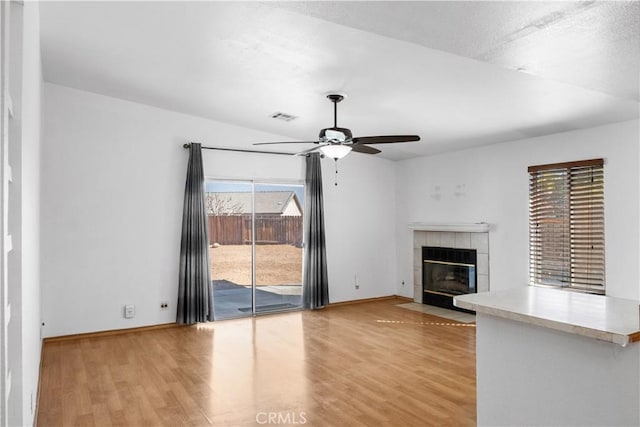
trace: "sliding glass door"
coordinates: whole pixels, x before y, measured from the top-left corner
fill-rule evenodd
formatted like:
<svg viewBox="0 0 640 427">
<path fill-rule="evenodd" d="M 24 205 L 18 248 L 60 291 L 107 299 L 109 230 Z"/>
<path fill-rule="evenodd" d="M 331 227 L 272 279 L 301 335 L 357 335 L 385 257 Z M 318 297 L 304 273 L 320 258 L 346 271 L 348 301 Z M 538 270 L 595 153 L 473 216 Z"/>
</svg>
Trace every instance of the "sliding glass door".
<svg viewBox="0 0 640 427">
<path fill-rule="evenodd" d="M 253 310 L 252 273 L 252 243 L 250 237 L 252 211 L 252 201 L 253 185 L 249 182 L 206 182 L 206 202 L 207 208 L 210 248 L 211 275 L 213 283 L 214 315 L 215 319 L 222 318 L 236 317 L 243 314 L 252 314 Z"/>
<path fill-rule="evenodd" d="M 211 269 L 213 283 L 214 315 L 217 320 L 283 310 L 297 309 L 301 308 L 302 258 L 303 186 L 294 184 L 269 184 L 246 181 L 225 181 L 213 180 L 207 182 L 207 192 L 206 196 L 209 226 Z"/>
<path fill-rule="evenodd" d="M 303 186 L 260 184 L 255 184 L 255 249 L 255 278 L 256 291 L 255 307 L 258 312 L 301 308 L 302 272 L 302 240 Z"/>
</svg>

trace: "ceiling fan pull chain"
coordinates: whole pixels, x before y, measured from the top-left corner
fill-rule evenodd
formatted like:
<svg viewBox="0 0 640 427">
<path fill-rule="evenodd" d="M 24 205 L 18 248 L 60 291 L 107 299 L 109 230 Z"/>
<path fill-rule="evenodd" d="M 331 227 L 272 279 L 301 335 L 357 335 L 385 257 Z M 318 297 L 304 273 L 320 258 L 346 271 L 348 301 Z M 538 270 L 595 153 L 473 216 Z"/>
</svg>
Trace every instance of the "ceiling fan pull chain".
<svg viewBox="0 0 640 427">
<path fill-rule="evenodd" d="M 338 159 L 336 158 L 334 158 L 335 170 L 335 180 L 334 185 L 337 186 L 338 186 Z"/>
</svg>

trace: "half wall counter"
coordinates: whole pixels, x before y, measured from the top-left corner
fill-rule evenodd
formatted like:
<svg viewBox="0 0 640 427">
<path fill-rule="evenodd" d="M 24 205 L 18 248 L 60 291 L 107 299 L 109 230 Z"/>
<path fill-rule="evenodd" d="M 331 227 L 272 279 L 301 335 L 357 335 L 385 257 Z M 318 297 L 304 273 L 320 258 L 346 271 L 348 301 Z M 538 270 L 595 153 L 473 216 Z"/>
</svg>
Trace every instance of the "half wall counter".
<svg viewBox="0 0 640 427">
<path fill-rule="evenodd" d="M 574 425 L 587 426 L 640 425 L 640 341 L 640 301 L 528 286 L 512 290 L 463 295 L 455 297 L 454 303 L 457 307 L 476 311 L 477 327 L 476 344 L 477 372 L 477 401 L 478 425 Z"/>
</svg>

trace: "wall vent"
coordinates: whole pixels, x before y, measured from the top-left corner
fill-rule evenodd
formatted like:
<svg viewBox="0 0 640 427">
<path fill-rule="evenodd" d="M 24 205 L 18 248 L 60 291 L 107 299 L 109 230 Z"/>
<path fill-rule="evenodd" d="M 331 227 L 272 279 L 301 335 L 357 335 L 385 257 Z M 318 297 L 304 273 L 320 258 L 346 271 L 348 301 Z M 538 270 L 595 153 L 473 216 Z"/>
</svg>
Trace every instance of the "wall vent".
<svg viewBox="0 0 640 427">
<path fill-rule="evenodd" d="M 297 118 L 298 117 L 290 114 L 279 112 L 275 112 L 277 113 L 273 113 L 270 117 L 276 119 L 282 120 L 288 122 L 293 120 Z"/>
</svg>

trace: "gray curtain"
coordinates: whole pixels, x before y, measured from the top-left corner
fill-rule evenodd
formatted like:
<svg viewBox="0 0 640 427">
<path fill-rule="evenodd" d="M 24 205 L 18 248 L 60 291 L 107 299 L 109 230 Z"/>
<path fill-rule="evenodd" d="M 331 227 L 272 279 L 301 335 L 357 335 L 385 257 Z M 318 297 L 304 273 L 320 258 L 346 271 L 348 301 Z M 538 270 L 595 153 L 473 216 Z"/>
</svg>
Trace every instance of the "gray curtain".
<svg viewBox="0 0 640 427">
<path fill-rule="evenodd" d="M 327 266 L 325 243 L 322 179 L 320 157 L 320 153 L 310 153 L 306 159 L 306 181 L 305 199 L 307 220 L 305 224 L 305 260 L 303 290 L 303 304 L 305 308 L 315 309 L 324 307 L 329 304 Z"/>
<path fill-rule="evenodd" d="M 179 275 L 179 290 L 177 306 L 177 323 L 188 324 L 213 320 L 213 293 L 211 280 L 208 247 L 208 235 L 204 188 L 205 183 L 202 162 L 201 145 L 191 142 L 186 181 L 183 212 Z"/>
</svg>

